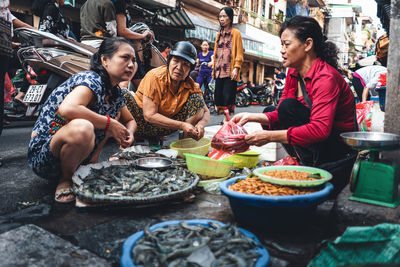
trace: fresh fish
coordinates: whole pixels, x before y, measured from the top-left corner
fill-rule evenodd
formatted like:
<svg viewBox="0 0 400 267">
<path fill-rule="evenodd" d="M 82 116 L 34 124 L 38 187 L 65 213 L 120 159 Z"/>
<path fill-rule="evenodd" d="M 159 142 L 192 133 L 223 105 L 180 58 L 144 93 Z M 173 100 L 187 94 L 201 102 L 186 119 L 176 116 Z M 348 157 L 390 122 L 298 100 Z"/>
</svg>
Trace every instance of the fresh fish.
<svg viewBox="0 0 400 267">
<path fill-rule="evenodd" d="M 112 197 L 122 197 L 126 196 L 139 197 L 145 197 L 156 196 L 170 193 L 185 189 L 191 185 L 195 179 L 195 174 L 181 167 L 174 167 L 167 170 L 161 171 L 155 169 L 150 171 L 137 169 L 133 166 L 125 165 L 113 165 L 108 167 L 104 167 L 97 169 L 92 168 L 87 176 L 81 179 L 83 182 L 78 189 L 87 194 L 93 194 L 104 195 Z"/>
<path fill-rule="evenodd" d="M 210 251 L 213 255 L 211 266 L 233 266 L 242 267 L 253 266 L 260 255 L 257 251 L 259 245 L 251 238 L 246 236 L 234 226 L 229 224 L 225 225 L 220 225 L 213 222 L 208 225 L 192 224 L 183 222 L 178 225 L 171 225 L 151 231 L 147 225 L 144 230 L 144 236 L 138 240 L 132 250 L 132 257 L 136 265 L 147 266 L 199 266 L 187 259 L 193 254 L 201 250 Z"/>
</svg>

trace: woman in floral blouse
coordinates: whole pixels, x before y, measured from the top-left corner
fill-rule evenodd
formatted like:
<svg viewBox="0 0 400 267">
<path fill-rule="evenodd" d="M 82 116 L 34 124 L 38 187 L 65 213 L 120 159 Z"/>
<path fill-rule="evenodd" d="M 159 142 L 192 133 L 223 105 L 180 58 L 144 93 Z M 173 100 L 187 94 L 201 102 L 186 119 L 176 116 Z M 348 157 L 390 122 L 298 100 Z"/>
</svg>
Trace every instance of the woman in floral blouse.
<svg viewBox="0 0 400 267">
<path fill-rule="evenodd" d="M 108 137 L 113 136 L 123 149 L 132 144 L 137 125 L 126 105 L 118 83 L 127 79 L 138 69 L 135 60 L 135 52 L 129 41 L 120 37 L 106 38 L 91 59 L 91 69 L 74 75 L 54 90 L 44 104 L 39 117 L 33 129 L 28 151 L 28 163 L 37 175 L 45 179 L 58 180 L 54 201 L 66 203 L 75 200 L 72 189 L 72 175 L 81 164 L 97 162 L 100 152 Z"/>
</svg>

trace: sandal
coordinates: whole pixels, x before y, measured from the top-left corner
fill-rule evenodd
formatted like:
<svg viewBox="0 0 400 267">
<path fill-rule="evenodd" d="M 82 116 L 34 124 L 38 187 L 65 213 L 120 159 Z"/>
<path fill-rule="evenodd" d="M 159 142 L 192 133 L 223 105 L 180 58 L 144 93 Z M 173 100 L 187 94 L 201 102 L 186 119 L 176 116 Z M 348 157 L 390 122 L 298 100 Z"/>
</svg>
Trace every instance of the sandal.
<svg viewBox="0 0 400 267">
<path fill-rule="evenodd" d="M 60 203 L 64 204 L 73 202 L 75 200 L 75 196 L 71 187 L 67 187 L 69 188 L 60 189 L 55 192 L 55 196 L 54 200 L 58 203 Z M 63 200 L 65 201 L 60 200 L 63 196 L 67 197 L 72 195 L 74 197 L 70 200 Z"/>
</svg>

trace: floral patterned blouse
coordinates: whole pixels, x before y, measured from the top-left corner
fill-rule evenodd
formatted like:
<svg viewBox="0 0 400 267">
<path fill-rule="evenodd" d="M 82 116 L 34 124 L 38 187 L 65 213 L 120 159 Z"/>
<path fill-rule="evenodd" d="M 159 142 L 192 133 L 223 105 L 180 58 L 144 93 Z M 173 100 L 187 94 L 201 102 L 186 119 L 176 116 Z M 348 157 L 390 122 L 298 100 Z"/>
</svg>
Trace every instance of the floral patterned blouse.
<svg viewBox="0 0 400 267">
<path fill-rule="evenodd" d="M 59 37 L 66 38 L 68 37 L 69 31 L 69 26 L 65 18 L 61 12 L 57 3 L 50 1 L 49 3 L 45 5 L 43 12 L 43 14 L 40 20 L 38 30 L 51 33 Z"/>
<path fill-rule="evenodd" d="M 117 117 L 125 103 L 122 93 L 120 91 L 113 103 L 108 103 L 105 101 L 106 93 L 106 88 L 100 76 L 95 71 L 85 71 L 74 75 L 54 90 L 50 95 L 44 104 L 40 114 L 34 126 L 33 131 L 34 133 L 38 134 L 38 138 L 43 139 L 51 138 L 53 136 L 50 132 L 52 123 L 56 116 L 59 107 L 65 98 L 76 86 L 81 85 L 89 87 L 93 92 L 96 98 L 95 104 L 92 106 L 88 106 L 89 109 L 101 115 L 108 115 L 112 118 Z M 105 137 L 105 133 L 103 129 L 95 129 L 96 140 L 95 143 L 98 144 Z"/>
</svg>

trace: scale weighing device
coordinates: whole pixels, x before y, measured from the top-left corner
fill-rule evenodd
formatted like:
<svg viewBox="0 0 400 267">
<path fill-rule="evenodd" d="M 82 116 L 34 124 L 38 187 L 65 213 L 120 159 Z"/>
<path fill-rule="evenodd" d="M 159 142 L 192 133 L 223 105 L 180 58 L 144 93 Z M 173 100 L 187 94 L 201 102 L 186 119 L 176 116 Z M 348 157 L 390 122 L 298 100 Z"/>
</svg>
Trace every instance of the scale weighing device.
<svg viewBox="0 0 400 267">
<path fill-rule="evenodd" d="M 388 133 L 374 132 L 349 132 L 340 134 L 346 144 L 356 150 L 363 151 L 370 151 L 365 159 L 360 159 L 360 153 L 353 167 L 350 179 L 350 189 L 353 195 L 348 199 L 382 206 L 396 208 L 400 202 L 398 186 L 399 186 L 400 170 L 400 166 L 395 162 L 385 160 L 380 158 L 380 152 L 400 149 L 400 135 Z"/>
</svg>

